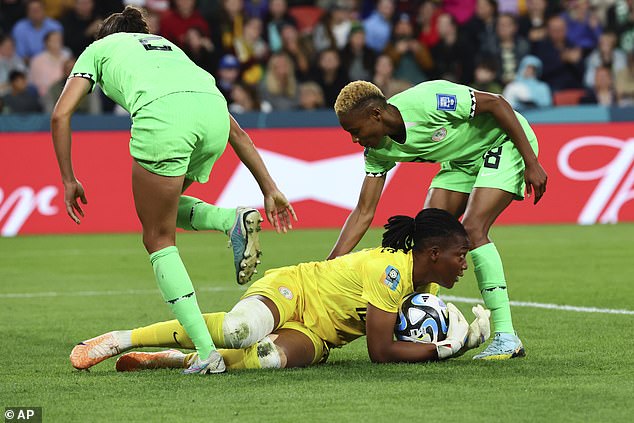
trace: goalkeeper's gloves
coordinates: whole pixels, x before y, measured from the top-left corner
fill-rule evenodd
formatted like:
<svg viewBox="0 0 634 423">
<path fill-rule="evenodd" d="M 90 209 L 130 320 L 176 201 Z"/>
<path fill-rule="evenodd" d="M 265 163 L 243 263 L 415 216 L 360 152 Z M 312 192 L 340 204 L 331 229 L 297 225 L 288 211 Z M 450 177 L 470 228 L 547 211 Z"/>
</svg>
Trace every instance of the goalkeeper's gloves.
<svg viewBox="0 0 634 423">
<path fill-rule="evenodd" d="M 486 309 L 479 304 L 471 308 L 476 319 L 470 324 L 468 329 L 467 338 L 463 346 L 456 356 L 460 356 L 470 349 L 476 348 L 488 340 L 491 334 L 489 317 L 490 319 L 490 310 Z"/>
<path fill-rule="evenodd" d="M 476 348 L 488 340 L 491 334 L 489 317 L 490 319 L 491 310 L 486 309 L 479 304 L 472 308 L 472 311 L 476 318 L 470 325 L 467 337 L 467 340 L 463 346 L 467 349 L 471 349 Z"/>
<path fill-rule="evenodd" d="M 447 303 L 447 305 L 449 316 L 449 325 L 446 339 L 444 341 L 436 342 L 435 343 L 439 359 L 445 359 L 451 357 L 460 351 L 467 339 L 469 329 L 469 325 L 462 313 L 451 303 Z"/>
</svg>

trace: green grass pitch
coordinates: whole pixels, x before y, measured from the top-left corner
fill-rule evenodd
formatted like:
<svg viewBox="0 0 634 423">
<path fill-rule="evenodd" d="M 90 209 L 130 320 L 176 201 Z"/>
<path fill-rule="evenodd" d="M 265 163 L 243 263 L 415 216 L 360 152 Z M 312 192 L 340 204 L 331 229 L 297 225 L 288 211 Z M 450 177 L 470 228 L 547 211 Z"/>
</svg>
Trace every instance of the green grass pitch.
<svg viewBox="0 0 634 423">
<path fill-rule="evenodd" d="M 633 315 L 579 312 L 521 306 L 513 307 L 514 323 L 527 348 L 528 357 L 504 362 L 473 362 L 471 354 L 443 362 L 414 365 L 374 365 L 368 360 L 364 338 L 331 353 L 328 364 L 305 369 L 270 371 L 240 371 L 209 377 L 187 377 L 170 370 L 116 374 L 112 358 L 96 366 L 89 372 L 73 371 L 67 357 L 75 343 L 113 329 L 126 329 L 172 318 L 157 289 L 139 234 L 79 236 L 29 236 L 0 240 L 0 406 L 43 406 L 44 422 L 158 422 L 191 421 L 217 422 L 410 421 L 489 422 L 632 422 L 634 392 Z M 505 262 L 511 300 L 588 307 L 634 310 L 634 224 L 606 226 L 541 226 L 496 228 L 493 236 Z M 178 234 L 179 249 L 197 290 L 203 311 L 229 310 L 243 291 L 235 284 L 230 250 L 226 249 L 226 238 L 220 234 Z M 268 231 L 261 235 L 265 251 L 261 270 L 325 257 L 339 232 L 298 230 L 282 236 Z M 443 293 L 464 297 L 479 297 L 475 280 L 470 269 L 455 289 Z M 366 235 L 362 246 L 375 246 L 380 242 L 380 231 L 375 230 Z M 456 303 L 466 316 L 471 316 L 469 303 Z"/>
</svg>

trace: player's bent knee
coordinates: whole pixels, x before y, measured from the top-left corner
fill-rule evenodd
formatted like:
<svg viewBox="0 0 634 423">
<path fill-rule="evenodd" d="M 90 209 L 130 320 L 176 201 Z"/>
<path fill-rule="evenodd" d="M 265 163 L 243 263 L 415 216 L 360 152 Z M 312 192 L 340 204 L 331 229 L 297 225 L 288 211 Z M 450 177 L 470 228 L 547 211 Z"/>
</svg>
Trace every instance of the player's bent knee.
<svg viewBox="0 0 634 423">
<path fill-rule="evenodd" d="M 254 298 L 248 297 L 237 303 L 232 310 L 225 315 L 223 322 L 223 331 L 226 348 L 240 349 L 249 347 L 262 339 L 273 331 L 274 320 L 271 312 L 265 304 Z"/>
<path fill-rule="evenodd" d="M 481 224 L 477 222 L 473 223 L 470 221 L 464 221 L 463 224 L 468 235 L 472 245 L 480 245 L 488 242 L 488 230 Z"/>
<path fill-rule="evenodd" d="M 164 234 L 166 235 L 149 234 L 143 233 L 143 244 L 147 251 L 151 253 L 160 250 L 169 246 L 175 245 L 175 234 Z"/>
</svg>

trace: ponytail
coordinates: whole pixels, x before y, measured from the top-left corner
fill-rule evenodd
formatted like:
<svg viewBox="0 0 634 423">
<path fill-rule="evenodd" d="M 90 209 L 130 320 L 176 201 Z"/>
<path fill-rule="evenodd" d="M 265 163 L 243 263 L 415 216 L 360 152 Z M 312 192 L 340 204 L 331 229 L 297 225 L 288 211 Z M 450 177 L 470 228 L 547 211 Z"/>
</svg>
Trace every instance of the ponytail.
<svg viewBox="0 0 634 423">
<path fill-rule="evenodd" d="M 409 216 L 397 215 L 389 218 L 388 223 L 384 225 L 385 231 L 382 238 L 382 246 L 386 248 L 400 249 L 406 252 L 412 249 L 414 242 L 415 227 L 416 227 L 415 219 Z"/>
</svg>

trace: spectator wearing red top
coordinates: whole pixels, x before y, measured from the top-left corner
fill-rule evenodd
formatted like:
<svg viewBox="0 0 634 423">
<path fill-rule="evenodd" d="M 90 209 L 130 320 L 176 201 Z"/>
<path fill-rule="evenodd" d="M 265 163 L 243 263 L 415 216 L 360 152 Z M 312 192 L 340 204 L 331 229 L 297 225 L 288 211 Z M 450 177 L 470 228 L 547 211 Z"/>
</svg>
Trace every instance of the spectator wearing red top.
<svg viewBox="0 0 634 423">
<path fill-rule="evenodd" d="M 418 10 L 417 21 L 420 27 L 420 32 L 418 36 L 419 41 L 428 48 L 431 48 L 437 44 L 440 39 L 437 28 L 438 17 L 442 14 L 442 12 L 437 1 L 433 0 L 424 0 L 421 4 Z"/>
<path fill-rule="evenodd" d="M 178 45 L 178 46 L 183 47 L 185 43 L 185 38 L 188 29 L 192 27 L 199 28 L 202 33 L 205 37 L 209 37 L 209 28 L 207 23 L 200 13 L 195 8 L 196 4 L 196 0 L 174 0 L 171 8 L 164 13 L 161 19 L 160 24 L 161 35 Z"/>
</svg>

